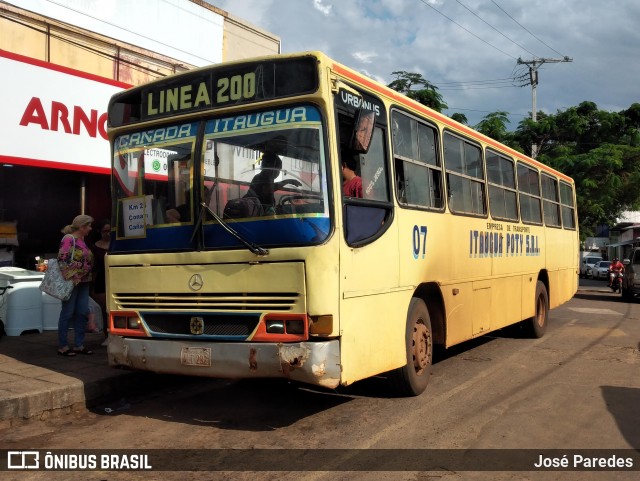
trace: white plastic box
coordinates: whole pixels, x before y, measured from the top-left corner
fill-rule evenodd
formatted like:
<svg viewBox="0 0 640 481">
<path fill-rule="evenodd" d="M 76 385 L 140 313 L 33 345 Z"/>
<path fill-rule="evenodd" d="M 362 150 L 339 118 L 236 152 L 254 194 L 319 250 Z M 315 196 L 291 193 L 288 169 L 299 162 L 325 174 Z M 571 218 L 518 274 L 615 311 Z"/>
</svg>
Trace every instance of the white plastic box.
<svg viewBox="0 0 640 481">
<path fill-rule="evenodd" d="M 42 308 L 43 330 L 47 331 L 50 330 L 58 330 L 58 323 L 61 310 L 61 301 L 43 292 L 42 293 Z"/>
<path fill-rule="evenodd" d="M 3 296 L 4 305 L 6 314 L 3 319 L 7 336 L 18 336 L 27 331 L 35 331 L 42 332 L 43 328 L 42 313 L 42 293 L 39 288 L 41 281 L 31 281 L 29 282 L 20 282 L 12 285 L 13 287 L 7 290 Z"/>
<path fill-rule="evenodd" d="M 35 331 L 42 332 L 43 328 L 42 305 L 42 293 L 39 289 L 44 273 L 13 267 L 0 267 L 0 287 L 11 286 L 0 298 L 0 317 L 5 325 L 5 330 L 8 336 L 18 336 L 27 331 Z"/>
</svg>

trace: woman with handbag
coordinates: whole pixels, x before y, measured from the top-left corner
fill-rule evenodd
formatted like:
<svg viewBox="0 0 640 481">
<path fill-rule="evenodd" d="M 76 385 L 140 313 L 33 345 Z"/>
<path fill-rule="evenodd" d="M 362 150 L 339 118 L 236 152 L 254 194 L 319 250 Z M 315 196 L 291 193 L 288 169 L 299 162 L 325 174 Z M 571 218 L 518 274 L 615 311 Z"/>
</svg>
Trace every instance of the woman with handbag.
<svg viewBox="0 0 640 481">
<path fill-rule="evenodd" d="M 91 277 L 93 266 L 93 254 L 85 242 L 85 237 L 90 233 L 93 218 L 87 215 L 78 215 L 73 220 L 72 224 L 66 226 L 62 231 L 65 234 L 61 241 L 57 258 L 63 277 L 73 281 L 74 287 L 69 299 L 63 302 L 58 324 L 58 333 L 59 343 L 58 354 L 69 357 L 81 354 L 89 355 L 94 353 L 84 346 L 85 328 L 88 319 L 89 307 L 89 297 Z M 70 321 L 73 321 L 75 346 L 72 350 L 68 344 L 68 330 Z"/>
</svg>

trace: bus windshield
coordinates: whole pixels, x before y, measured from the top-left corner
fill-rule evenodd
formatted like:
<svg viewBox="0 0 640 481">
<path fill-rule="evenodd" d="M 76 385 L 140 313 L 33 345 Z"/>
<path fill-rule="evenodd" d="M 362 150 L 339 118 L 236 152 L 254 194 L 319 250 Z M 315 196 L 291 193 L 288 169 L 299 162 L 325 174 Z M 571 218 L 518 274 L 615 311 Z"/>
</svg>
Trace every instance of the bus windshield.
<svg viewBox="0 0 640 481">
<path fill-rule="evenodd" d="M 264 246 L 306 245 L 324 242 L 330 232 L 326 160 L 320 111 L 311 105 L 286 108 L 214 118 L 204 121 L 204 128 L 197 122 L 123 135 L 114 140 L 114 206 L 117 213 L 117 235 L 113 246 L 115 251 L 127 251 L 241 248 L 243 244 L 220 225 L 220 219 L 246 240 Z"/>
</svg>

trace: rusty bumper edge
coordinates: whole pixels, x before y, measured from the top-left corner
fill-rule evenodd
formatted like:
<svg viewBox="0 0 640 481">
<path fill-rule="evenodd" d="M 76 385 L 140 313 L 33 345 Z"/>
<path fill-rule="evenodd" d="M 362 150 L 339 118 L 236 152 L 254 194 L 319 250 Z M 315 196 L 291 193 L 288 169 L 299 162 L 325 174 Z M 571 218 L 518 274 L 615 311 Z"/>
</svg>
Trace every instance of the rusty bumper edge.
<svg viewBox="0 0 640 481">
<path fill-rule="evenodd" d="M 111 335 L 109 340 L 108 357 L 110 366 L 125 366 L 133 369 L 144 370 L 160 373 L 220 378 L 241 378 L 282 377 L 310 384 L 333 388 L 340 384 L 340 340 L 275 344 L 253 343 L 217 343 L 131 338 L 126 338 Z M 184 365 L 182 354 L 184 349 L 205 348 L 210 357 L 209 365 Z"/>
</svg>

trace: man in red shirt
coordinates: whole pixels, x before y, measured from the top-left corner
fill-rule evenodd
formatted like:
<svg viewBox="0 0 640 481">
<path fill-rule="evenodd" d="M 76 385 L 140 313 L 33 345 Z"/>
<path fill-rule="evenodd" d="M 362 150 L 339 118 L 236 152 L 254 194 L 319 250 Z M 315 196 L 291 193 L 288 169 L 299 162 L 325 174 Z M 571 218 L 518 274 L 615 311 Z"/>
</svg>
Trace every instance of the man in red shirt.
<svg viewBox="0 0 640 481">
<path fill-rule="evenodd" d="M 343 194 L 348 197 L 363 198 L 362 183 L 362 178 L 356 174 L 357 163 L 352 157 L 345 157 L 342 163 L 342 171 L 344 180 L 343 183 Z"/>
</svg>

